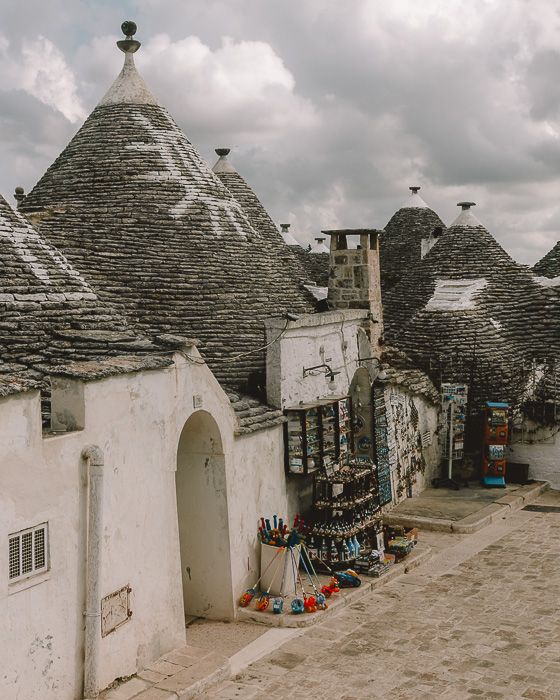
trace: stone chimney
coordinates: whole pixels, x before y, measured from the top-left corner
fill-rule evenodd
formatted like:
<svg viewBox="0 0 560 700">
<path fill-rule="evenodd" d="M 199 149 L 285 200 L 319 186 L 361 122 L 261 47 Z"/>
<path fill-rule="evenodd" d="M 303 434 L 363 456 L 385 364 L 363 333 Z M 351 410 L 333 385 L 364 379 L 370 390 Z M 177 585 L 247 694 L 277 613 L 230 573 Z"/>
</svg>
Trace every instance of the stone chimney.
<svg viewBox="0 0 560 700">
<path fill-rule="evenodd" d="M 330 237 L 330 265 L 328 287 L 328 300 L 330 308 L 339 309 L 361 309 L 370 311 L 369 335 L 373 350 L 378 346 L 383 334 L 383 318 L 381 296 L 379 256 L 379 235 L 383 232 L 375 229 L 344 229 L 321 231 Z M 348 248 L 348 237 L 359 240 L 358 248 Z"/>
</svg>

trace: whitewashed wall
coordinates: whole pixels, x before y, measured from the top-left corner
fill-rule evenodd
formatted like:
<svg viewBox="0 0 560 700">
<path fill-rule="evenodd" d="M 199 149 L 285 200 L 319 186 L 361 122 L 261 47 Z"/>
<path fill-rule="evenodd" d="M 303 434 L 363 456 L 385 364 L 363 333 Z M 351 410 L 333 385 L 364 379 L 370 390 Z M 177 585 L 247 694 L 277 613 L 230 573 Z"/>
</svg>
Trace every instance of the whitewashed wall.
<svg viewBox="0 0 560 700">
<path fill-rule="evenodd" d="M 347 395 L 354 374 L 359 365 L 358 357 L 367 358 L 372 356 L 372 351 L 362 327 L 369 313 L 361 310 L 344 310 L 302 316 L 296 321 L 287 322 L 283 319 L 274 319 L 266 323 L 268 343 L 272 341 L 285 329 L 280 339 L 269 348 L 267 354 L 267 396 L 269 404 L 283 409 L 335 395 Z M 336 373 L 334 390 L 329 390 L 327 377 L 321 369 L 304 378 L 303 369 L 326 363 Z"/>
<path fill-rule="evenodd" d="M 508 450 L 508 459 L 514 462 L 529 463 L 529 477 L 536 480 L 548 481 L 552 489 L 560 489 L 560 433 L 558 433 L 558 425 L 546 428 L 535 429 L 532 435 L 534 443 L 513 443 Z"/>
<path fill-rule="evenodd" d="M 116 376 L 84 385 L 85 429 L 49 438 L 42 438 L 39 397 L 36 392 L 0 400 L 0 477 L 0 573 L 0 618 L 4 627 L 0 640 L 0 697 L 34 700 L 74 700 L 80 693 L 82 678 L 84 564 L 85 560 L 85 466 L 80 457 L 84 445 L 98 444 L 105 453 L 104 528 L 101 592 L 102 597 L 127 584 L 131 586 L 132 619 L 101 641 L 101 688 L 119 676 L 131 674 L 185 640 L 175 485 L 177 450 L 182 429 L 193 410 L 193 395 L 202 396 L 204 410 L 212 415 L 220 430 L 224 453 L 229 521 L 229 548 L 232 554 L 225 577 L 210 577 L 208 585 L 222 601 L 217 617 L 234 617 L 237 598 L 257 567 L 256 529 L 258 516 L 287 508 L 281 427 L 234 439 L 235 418 L 230 403 L 209 370 L 177 355 L 174 368 Z M 49 525 L 51 566 L 48 573 L 24 584 L 8 585 L 7 534 L 47 521 Z"/>
</svg>

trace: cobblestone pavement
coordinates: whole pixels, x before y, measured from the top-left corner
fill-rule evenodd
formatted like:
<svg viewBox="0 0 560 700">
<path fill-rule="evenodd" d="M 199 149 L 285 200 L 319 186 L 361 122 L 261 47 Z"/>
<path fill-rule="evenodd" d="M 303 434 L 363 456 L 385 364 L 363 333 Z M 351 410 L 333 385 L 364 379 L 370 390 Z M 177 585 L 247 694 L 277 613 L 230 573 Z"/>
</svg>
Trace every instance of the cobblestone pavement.
<svg viewBox="0 0 560 700">
<path fill-rule="evenodd" d="M 479 533 L 454 539 L 447 534 L 431 562 L 354 603 L 337 615 L 283 645 L 280 649 L 248 667 L 243 673 L 200 697 L 209 700 L 225 699 L 302 698 L 349 700 L 384 698 L 398 699 L 427 698 L 469 699 L 494 698 L 541 700 L 560 699 L 560 514 L 520 511 L 503 523 L 493 525 Z M 560 505 L 560 492 L 547 492 L 538 502 Z"/>
</svg>

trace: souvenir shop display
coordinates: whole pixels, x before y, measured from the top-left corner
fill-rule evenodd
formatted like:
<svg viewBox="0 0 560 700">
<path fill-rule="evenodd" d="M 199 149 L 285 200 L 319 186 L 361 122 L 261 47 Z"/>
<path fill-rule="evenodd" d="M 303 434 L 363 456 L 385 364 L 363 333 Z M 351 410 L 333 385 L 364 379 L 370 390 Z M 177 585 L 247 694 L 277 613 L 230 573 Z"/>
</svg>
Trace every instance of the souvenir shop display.
<svg viewBox="0 0 560 700">
<path fill-rule="evenodd" d="M 468 394 L 468 387 L 464 384 L 441 383 L 442 418 L 444 431 L 443 451 L 446 467 L 446 473 L 444 477 L 433 482 L 434 487 L 445 486 L 458 490 L 461 484 L 453 478 L 453 463 L 462 460 L 464 456 L 465 429 Z"/>
<path fill-rule="evenodd" d="M 379 577 L 388 570 L 393 560 L 386 560 L 384 551 L 373 550 L 366 555 L 359 557 L 356 561 L 354 567 L 358 573 L 361 573 L 371 577 Z"/>
<path fill-rule="evenodd" d="M 328 585 L 322 585 L 318 577 L 308 552 L 300 558 L 301 550 L 305 549 L 304 536 L 308 528 L 303 518 L 298 514 L 295 518 L 293 526 L 289 529 L 283 518 L 274 515 L 272 519 L 261 517 L 258 529 L 261 546 L 261 571 L 258 579 L 241 597 L 239 603 L 240 607 L 248 607 L 252 602 L 258 612 L 269 612 L 278 615 L 288 610 L 293 614 L 311 613 L 327 609 L 327 598 L 340 590 L 337 582 L 333 577 Z M 293 598 L 287 610 L 284 606 L 284 600 L 293 594 Z"/>
<path fill-rule="evenodd" d="M 311 556 L 332 569 L 343 569 L 358 558 L 363 551 L 377 548 L 376 534 L 382 529 L 377 486 L 376 466 L 369 457 L 347 456 L 334 471 L 324 470 L 314 475 L 313 484 L 313 503 L 310 516 L 313 523 L 306 541 Z"/>
<path fill-rule="evenodd" d="M 392 502 L 393 498 L 391 479 L 391 469 L 389 447 L 389 436 L 387 412 L 385 398 L 385 389 L 384 385 L 378 385 L 374 384 L 373 389 L 374 415 L 374 433 L 375 445 L 374 454 L 376 454 L 379 503 L 382 506 Z"/>
<path fill-rule="evenodd" d="M 401 560 L 412 552 L 418 540 L 418 536 L 419 532 L 418 528 L 407 529 L 401 526 L 396 525 L 394 526 L 386 526 L 384 530 L 385 546 L 388 553 L 394 555 L 397 562 Z"/>
<path fill-rule="evenodd" d="M 487 487 L 505 488 L 506 462 L 506 447 L 509 435 L 508 422 L 508 411 L 509 407 L 508 403 L 487 402 L 483 410 L 484 420 L 482 473 L 482 483 Z"/>
<path fill-rule="evenodd" d="M 342 458 L 353 451 L 353 439 L 351 417 L 351 398 L 346 396 L 334 399 L 330 399 L 311 404 L 305 404 L 286 410 L 285 439 L 286 470 L 288 474 L 306 475 L 334 465 Z"/>
<path fill-rule="evenodd" d="M 295 519 L 293 525 L 290 529 L 281 517 L 274 515 L 272 521 L 268 518 L 261 518 L 258 530 L 261 544 L 261 588 L 273 595 L 282 596 L 289 590 L 294 578 L 294 571 L 298 568 L 305 524 L 298 514 Z M 286 555 L 279 553 L 280 548 L 287 551 Z"/>
</svg>

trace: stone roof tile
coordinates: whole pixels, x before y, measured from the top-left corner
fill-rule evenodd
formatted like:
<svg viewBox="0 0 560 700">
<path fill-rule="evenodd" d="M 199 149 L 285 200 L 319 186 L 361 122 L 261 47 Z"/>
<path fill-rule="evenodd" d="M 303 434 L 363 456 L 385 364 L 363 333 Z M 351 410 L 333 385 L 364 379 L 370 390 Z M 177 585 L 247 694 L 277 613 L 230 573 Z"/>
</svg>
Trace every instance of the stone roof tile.
<svg viewBox="0 0 560 700">
<path fill-rule="evenodd" d="M 200 350 L 218 379 L 226 386 L 246 385 L 253 375 L 265 372 L 265 342 L 264 319 L 287 312 L 308 313 L 314 310 L 313 298 L 293 276 L 290 252 L 271 244 L 269 232 L 254 226 L 232 193 L 210 169 L 164 108 L 146 101 L 138 103 L 121 91 L 122 101 L 102 101 L 24 201 L 22 210 L 39 224 L 41 234 L 62 251 L 100 298 L 115 305 L 136 331 L 152 338 L 163 334 L 193 336 L 201 340 Z"/>
<path fill-rule="evenodd" d="M 533 270 L 536 275 L 551 278 L 560 277 L 560 241 L 558 241 L 552 249 L 540 260 L 534 265 Z"/>
<path fill-rule="evenodd" d="M 417 193 L 418 188 L 414 187 L 411 195 L 399 210 L 394 214 L 386 225 L 384 234 L 380 237 L 380 267 L 382 292 L 387 292 L 404 276 L 409 274 L 422 259 L 422 240 L 431 238 L 436 230 L 438 236 L 445 230 L 445 226 L 439 217 L 424 201 Z"/>
<path fill-rule="evenodd" d="M 465 381 L 471 384 L 476 403 L 490 399 L 515 401 L 523 393 L 527 378 L 521 368 L 528 358 L 552 352 L 550 342 L 560 331 L 554 329 L 546 309 L 546 294 L 552 295 L 551 290 L 543 290 L 528 268 L 513 261 L 482 225 L 464 215 L 442 235 L 439 241 L 418 265 L 384 296 L 386 338 L 388 342 L 406 351 L 419 366 L 426 370 L 435 381 Z M 445 281 L 460 281 L 468 288 L 468 283 L 476 283 L 477 288 L 470 303 L 463 306 L 453 303 L 453 289 L 449 305 L 432 303 L 437 289 L 445 288 Z"/>
</svg>

